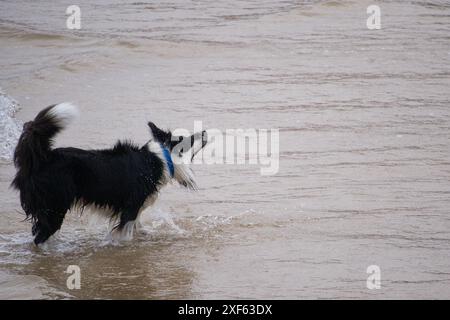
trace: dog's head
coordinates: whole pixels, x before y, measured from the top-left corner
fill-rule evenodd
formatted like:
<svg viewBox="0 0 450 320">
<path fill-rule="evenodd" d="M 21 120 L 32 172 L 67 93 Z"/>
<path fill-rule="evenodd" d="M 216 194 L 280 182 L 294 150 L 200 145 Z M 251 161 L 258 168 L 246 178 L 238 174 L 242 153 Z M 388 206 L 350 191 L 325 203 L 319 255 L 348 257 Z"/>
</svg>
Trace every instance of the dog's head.
<svg viewBox="0 0 450 320">
<path fill-rule="evenodd" d="M 170 175 L 182 185 L 190 189 L 196 189 L 196 185 L 193 179 L 193 176 L 191 171 L 187 165 L 192 162 L 194 158 L 207 143 L 207 135 L 206 131 L 198 132 L 188 136 L 181 136 L 173 135 L 171 131 L 163 130 L 156 126 L 153 122 L 149 122 L 148 125 L 153 137 L 153 141 L 159 144 L 163 150 L 163 156 L 166 151 L 170 154 L 171 159 L 164 159 L 167 161 L 172 162 L 173 168 L 173 173 Z"/>
</svg>

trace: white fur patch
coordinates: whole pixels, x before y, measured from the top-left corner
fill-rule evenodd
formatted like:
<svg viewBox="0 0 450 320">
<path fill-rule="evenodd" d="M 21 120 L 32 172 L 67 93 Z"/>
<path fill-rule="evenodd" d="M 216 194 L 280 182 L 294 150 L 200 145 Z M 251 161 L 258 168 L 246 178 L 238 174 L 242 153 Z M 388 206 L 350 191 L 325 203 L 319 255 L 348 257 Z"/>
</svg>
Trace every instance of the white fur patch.
<svg viewBox="0 0 450 320">
<path fill-rule="evenodd" d="M 170 181 L 170 173 L 160 144 L 152 140 L 147 145 L 148 150 L 153 153 L 157 155 L 161 160 L 163 162 L 164 166 L 163 176 L 160 182 L 162 186 L 163 185 L 164 185 Z"/>
<path fill-rule="evenodd" d="M 184 163 L 180 161 L 177 165 L 174 161 L 174 177 L 177 182 L 186 187 L 192 190 L 198 190 L 197 185 L 195 181 L 193 172 L 192 171 L 189 167 L 189 166 Z"/>
<path fill-rule="evenodd" d="M 124 241 L 131 241 L 133 238 L 136 222 L 137 221 L 130 221 L 125 224 L 125 225 L 122 229 L 122 230 L 115 229 L 111 230 L 109 234 L 107 235 L 106 240 L 113 243 L 120 243 Z"/>
<path fill-rule="evenodd" d="M 63 102 L 63 103 L 58 104 L 49 110 L 49 114 L 57 119 L 64 127 L 71 123 L 74 120 L 79 116 L 79 112 L 77 107 L 71 103 L 67 102 Z"/>
<path fill-rule="evenodd" d="M 195 182 L 193 173 L 187 164 L 185 164 L 183 160 L 179 158 L 178 154 L 172 153 L 171 156 L 173 161 L 174 169 L 174 179 L 180 184 L 190 189 L 195 190 L 198 188 Z M 164 168 L 163 177 L 161 181 L 161 185 L 164 185 L 171 181 L 171 178 L 168 166 L 161 147 L 159 143 L 152 141 L 150 141 L 147 145 L 148 150 L 152 152 L 158 156 L 164 164 Z"/>
</svg>

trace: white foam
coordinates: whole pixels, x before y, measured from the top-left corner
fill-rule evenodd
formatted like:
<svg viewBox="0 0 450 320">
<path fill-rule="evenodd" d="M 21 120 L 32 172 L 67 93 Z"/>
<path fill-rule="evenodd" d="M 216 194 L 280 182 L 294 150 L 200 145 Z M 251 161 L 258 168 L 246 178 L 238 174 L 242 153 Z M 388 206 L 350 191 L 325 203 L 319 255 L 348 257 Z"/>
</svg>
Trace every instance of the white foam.
<svg viewBox="0 0 450 320">
<path fill-rule="evenodd" d="M 14 100 L 5 94 L 0 90 L 0 159 L 7 161 L 11 161 L 13 156 L 14 149 L 20 136 L 22 128 L 22 123 L 15 118 L 15 114 L 18 109 L 18 103 Z"/>
</svg>

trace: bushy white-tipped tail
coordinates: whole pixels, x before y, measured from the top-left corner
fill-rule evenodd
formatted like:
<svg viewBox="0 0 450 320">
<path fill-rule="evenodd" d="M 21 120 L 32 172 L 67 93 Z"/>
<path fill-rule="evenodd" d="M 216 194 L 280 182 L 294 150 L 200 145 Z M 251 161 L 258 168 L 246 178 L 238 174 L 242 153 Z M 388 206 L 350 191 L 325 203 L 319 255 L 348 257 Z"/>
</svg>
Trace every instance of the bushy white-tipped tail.
<svg viewBox="0 0 450 320">
<path fill-rule="evenodd" d="M 50 106 L 40 111 L 33 121 L 26 122 L 23 127 L 23 131 L 20 137 L 14 153 L 14 162 L 17 168 L 22 172 L 22 176 L 28 176 L 34 170 L 39 170 L 39 166 L 40 162 L 46 161 L 51 150 L 53 138 L 71 122 L 78 116 L 78 110 L 76 106 L 70 103 L 65 102 L 52 106 Z M 13 185 L 19 188 L 20 181 L 15 178 Z"/>
<path fill-rule="evenodd" d="M 49 115 L 57 119 L 58 122 L 64 127 L 65 127 L 75 120 L 79 116 L 79 112 L 77 106 L 69 102 L 63 102 L 52 107 L 49 111 Z"/>
</svg>

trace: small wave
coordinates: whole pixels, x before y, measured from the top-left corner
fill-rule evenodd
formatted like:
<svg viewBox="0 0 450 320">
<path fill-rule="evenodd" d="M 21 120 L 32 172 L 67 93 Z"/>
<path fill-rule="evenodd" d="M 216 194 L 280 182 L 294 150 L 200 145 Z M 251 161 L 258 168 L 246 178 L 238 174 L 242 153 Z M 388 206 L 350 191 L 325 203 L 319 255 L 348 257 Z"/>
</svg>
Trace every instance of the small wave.
<svg viewBox="0 0 450 320">
<path fill-rule="evenodd" d="M 0 271 L 0 285 L 2 289 L 0 292 L 0 299 L 5 300 L 30 299 L 65 299 L 72 298 L 72 296 L 51 286 L 45 279 L 36 275 L 30 275 L 10 274 Z"/>
<path fill-rule="evenodd" d="M 14 148 L 18 140 L 21 133 L 22 124 L 14 117 L 18 109 L 18 103 L 14 100 L 5 94 L 0 90 L 0 159 L 6 161 L 11 161 L 12 159 Z"/>
<path fill-rule="evenodd" d="M 216 238 L 222 233 L 222 228 L 232 225 L 241 225 L 243 217 L 249 217 L 253 215 L 252 210 L 229 216 L 221 215 L 208 215 L 178 217 L 164 210 L 157 209 L 141 217 L 141 225 L 138 230 L 134 231 L 131 241 L 110 241 L 108 220 L 97 215 L 68 216 L 61 230 L 54 235 L 44 244 L 38 247 L 33 244 L 33 238 L 30 232 L 22 232 L 0 235 L 0 265 L 7 263 L 20 264 L 27 264 L 32 257 L 36 255 L 78 253 L 89 254 L 99 248 L 113 246 L 141 246 L 149 242 L 175 242 L 181 239 L 189 239 L 194 240 Z"/>
</svg>

